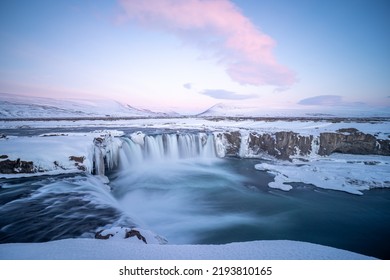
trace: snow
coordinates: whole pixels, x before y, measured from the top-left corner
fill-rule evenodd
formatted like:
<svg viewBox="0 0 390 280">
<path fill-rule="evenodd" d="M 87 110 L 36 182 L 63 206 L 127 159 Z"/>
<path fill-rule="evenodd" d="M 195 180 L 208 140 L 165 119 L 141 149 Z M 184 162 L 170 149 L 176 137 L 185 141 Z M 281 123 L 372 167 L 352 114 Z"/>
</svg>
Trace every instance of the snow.
<svg viewBox="0 0 390 280">
<path fill-rule="evenodd" d="M 15 260 L 13 259 L 26 260 L 36 259 L 43 260 L 86 260 L 171 260 L 288 260 L 339 260 L 343 259 L 350 260 L 367 260 L 375 258 L 343 250 L 304 242 L 282 240 L 272 241 L 262 241 L 240 242 L 221 245 L 169 245 L 145 244 L 140 241 L 133 242 L 126 239 L 112 239 L 108 240 L 84 239 L 67 239 L 42 243 L 28 243 L 0 244 L 0 259 L 4 259 Z"/>
<path fill-rule="evenodd" d="M 139 131 L 138 132 L 132 133 L 130 136 L 131 140 L 135 143 L 142 146 L 144 145 L 145 138 L 145 134 Z"/>
<path fill-rule="evenodd" d="M 175 116 L 178 114 L 174 112 L 166 113 L 159 113 L 148 110 L 135 108 L 129 105 L 118 102 L 114 100 L 104 99 L 95 99 L 91 100 L 83 99 L 60 99 L 37 97 L 33 97 L 18 95 L 0 93 L 0 118 L 59 118 L 63 117 L 67 118 L 88 117 L 155 117 L 171 115 Z"/>
<path fill-rule="evenodd" d="M 385 156 L 350 155 L 342 154 L 333 154 L 327 157 L 320 157 L 305 159 L 309 161 L 294 160 L 292 163 L 284 161 L 276 161 L 272 163 L 264 163 L 256 164 L 255 169 L 265 171 L 271 174 L 275 175 L 274 181 L 269 183 L 269 187 L 288 191 L 294 188 L 288 183 L 297 182 L 314 185 L 319 188 L 343 191 L 353 194 L 362 195 L 364 191 L 373 188 L 390 188 L 389 174 L 390 168 L 390 158 Z"/>
<path fill-rule="evenodd" d="M 263 133 L 274 133 L 280 131 L 292 131 L 306 136 L 309 135 L 318 136 L 323 132 L 335 132 L 340 129 L 347 128 L 355 128 L 363 133 L 375 135 L 379 139 L 389 139 L 390 134 L 389 130 L 390 124 L 390 120 L 374 121 L 368 121 L 364 122 L 356 120 L 348 120 L 337 122 L 330 120 L 273 120 L 235 119 L 227 119 L 215 121 L 201 118 L 156 118 L 154 119 L 109 120 L 89 120 L 71 121 L 67 120 L 45 121 L 10 121 L 0 120 L 0 129 L 39 128 L 64 128 L 93 127 L 102 127 L 111 128 L 130 127 L 136 129 L 158 129 L 181 130 L 223 131 L 241 131 L 246 132 L 251 131 L 255 131 Z"/>
<path fill-rule="evenodd" d="M 48 133 L 37 136 L 27 137 L 21 137 L 9 136 L 0 140 L 0 155 L 5 155 L 9 157 L 1 160 L 13 160 L 20 159 L 23 161 L 32 161 L 35 167 L 39 173 L 23 174 L 0 174 L 0 177 L 7 178 L 36 176 L 39 175 L 50 175 L 79 172 L 85 172 L 78 167 L 82 166 L 86 172 L 91 173 L 93 166 L 93 160 L 95 147 L 93 141 L 97 137 L 110 138 L 122 135 L 120 131 L 113 130 L 111 131 L 97 131 L 89 133 Z M 107 149 L 111 151 L 106 158 L 108 163 L 116 160 L 112 158 L 118 155 L 112 154 L 119 149 L 113 147 L 118 145 L 119 140 L 106 141 L 112 146 Z M 83 163 L 78 163 L 70 157 L 79 157 L 83 158 Z"/>
</svg>

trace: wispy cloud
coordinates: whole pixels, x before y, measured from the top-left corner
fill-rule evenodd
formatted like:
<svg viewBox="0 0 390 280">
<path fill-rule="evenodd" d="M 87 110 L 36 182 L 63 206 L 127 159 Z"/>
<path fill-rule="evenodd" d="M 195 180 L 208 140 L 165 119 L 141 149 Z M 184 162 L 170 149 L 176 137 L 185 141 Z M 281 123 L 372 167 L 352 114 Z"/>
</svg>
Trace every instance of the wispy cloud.
<svg viewBox="0 0 390 280">
<path fill-rule="evenodd" d="M 183 87 L 189 90 L 192 89 L 192 84 L 190 83 L 186 83 L 182 85 L 184 86 Z"/>
<path fill-rule="evenodd" d="M 329 106 L 358 106 L 365 105 L 365 103 L 361 102 L 350 102 L 344 101 L 342 96 L 336 95 L 319 95 L 321 96 L 308 97 L 310 98 L 303 99 L 298 102 L 298 104 L 303 105 L 310 105 Z"/>
<path fill-rule="evenodd" d="M 284 92 L 290 89 L 292 87 L 288 86 L 281 86 L 283 87 L 278 87 L 273 90 L 274 93 L 279 93 Z"/>
<path fill-rule="evenodd" d="M 209 96 L 216 99 L 236 100 L 242 100 L 254 98 L 257 96 L 253 95 L 244 95 L 238 94 L 234 92 L 221 89 L 207 89 L 199 93 Z"/>
<path fill-rule="evenodd" d="M 295 80 L 294 73 L 284 66 L 278 63 L 272 52 L 276 43 L 271 37 L 261 32 L 230 0 L 159 0 L 119 0 L 125 11 L 127 20 L 135 21 L 150 28 L 163 29 L 176 35 L 186 42 L 200 48 L 204 51 L 212 51 L 218 63 L 224 67 L 228 75 L 235 81 L 241 84 L 260 85 L 273 85 L 282 86 L 291 85 Z"/>
</svg>

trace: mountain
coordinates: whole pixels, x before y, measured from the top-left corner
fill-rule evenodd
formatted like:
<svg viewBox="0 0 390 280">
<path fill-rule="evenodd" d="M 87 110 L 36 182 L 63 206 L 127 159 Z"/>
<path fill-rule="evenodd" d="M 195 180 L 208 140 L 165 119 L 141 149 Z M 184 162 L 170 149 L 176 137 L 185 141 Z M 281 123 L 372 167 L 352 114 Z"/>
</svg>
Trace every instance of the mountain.
<svg viewBox="0 0 390 280">
<path fill-rule="evenodd" d="M 226 116 L 249 116 L 251 109 L 252 108 L 242 108 L 235 106 L 230 105 L 223 103 L 218 103 L 211 107 L 205 111 L 197 115 L 197 116 L 202 117 L 212 117 L 217 116 L 215 117 Z"/>
<path fill-rule="evenodd" d="M 0 118 L 67 118 L 90 117 L 160 117 L 177 116 L 178 114 L 173 112 L 169 113 L 154 112 L 146 109 L 138 109 L 127 104 L 123 104 L 114 100 L 102 99 L 86 100 L 88 99 L 61 99 L 37 97 L 0 93 Z"/>
</svg>

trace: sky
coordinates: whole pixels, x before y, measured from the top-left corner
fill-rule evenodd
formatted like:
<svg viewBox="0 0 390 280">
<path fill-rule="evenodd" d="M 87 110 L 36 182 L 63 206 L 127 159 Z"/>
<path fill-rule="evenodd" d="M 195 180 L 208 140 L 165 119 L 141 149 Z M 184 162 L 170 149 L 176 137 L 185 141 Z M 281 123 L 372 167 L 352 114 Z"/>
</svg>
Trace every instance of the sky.
<svg viewBox="0 0 390 280">
<path fill-rule="evenodd" d="M 98 1 L 50 0 L 0 1 L 0 93 L 58 98 L 79 98 L 84 99 L 109 98 L 137 107 L 155 110 L 185 112 L 200 112 L 217 103 L 223 103 L 262 109 L 307 108 L 353 108 L 390 110 L 390 0 L 294 0 L 102 0 Z"/>
</svg>

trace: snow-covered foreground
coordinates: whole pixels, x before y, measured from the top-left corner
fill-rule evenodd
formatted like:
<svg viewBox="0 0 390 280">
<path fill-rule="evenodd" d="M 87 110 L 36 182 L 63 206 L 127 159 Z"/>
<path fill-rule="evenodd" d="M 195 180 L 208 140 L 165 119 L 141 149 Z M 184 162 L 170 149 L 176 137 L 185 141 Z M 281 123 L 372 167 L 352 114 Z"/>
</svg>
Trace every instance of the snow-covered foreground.
<svg viewBox="0 0 390 280">
<path fill-rule="evenodd" d="M 367 260 L 375 258 L 351 252 L 320 245 L 302 242 L 280 240 L 282 241 L 257 241 L 227 244 L 223 245 L 166 245 L 134 243 L 121 240 L 72 239 L 66 239 L 44 243 L 12 244 L 4 244 L 0 245 L 0 259 L 20 259 L 27 260 L 31 259 L 48 260 L 65 259 L 78 260 L 122 260 L 120 259 L 133 260 L 343 260 Z"/>
</svg>

